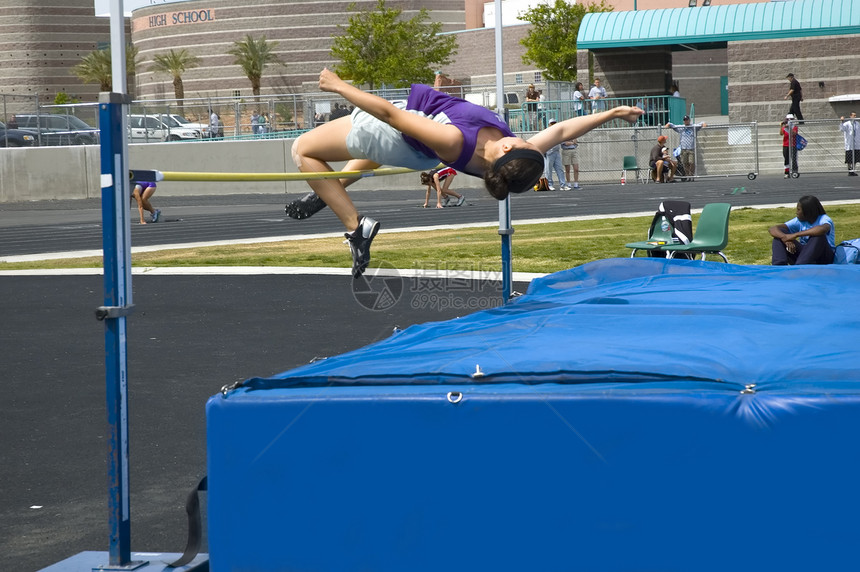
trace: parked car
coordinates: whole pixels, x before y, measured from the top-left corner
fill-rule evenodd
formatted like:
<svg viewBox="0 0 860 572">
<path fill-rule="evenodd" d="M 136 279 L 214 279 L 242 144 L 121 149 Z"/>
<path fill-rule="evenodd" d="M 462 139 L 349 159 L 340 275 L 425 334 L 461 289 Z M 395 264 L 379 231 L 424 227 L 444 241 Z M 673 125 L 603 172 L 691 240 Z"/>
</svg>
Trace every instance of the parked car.
<svg viewBox="0 0 860 572">
<path fill-rule="evenodd" d="M 0 147 L 27 147 L 37 145 L 37 138 L 36 133 L 30 131 L 18 129 L 10 129 L 2 122 L 0 122 Z"/>
<path fill-rule="evenodd" d="M 131 114 L 128 119 L 130 141 L 135 143 L 144 142 L 174 141 L 187 140 L 201 140 L 201 130 L 182 127 L 172 127 L 170 122 L 174 121 L 169 116 L 145 115 Z"/>
<path fill-rule="evenodd" d="M 178 114 L 170 114 L 167 116 L 171 118 L 183 127 L 187 128 L 200 130 L 203 138 L 209 138 L 209 124 L 207 123 L 192 122 L 183 116 Z"/>
<path fill-rule="evenodd" d="M 89 125 L 74 115 L 68 114 L 16 114 L 16 120 L 20 129 L 34 131 L 37 135 L 41 145 L 90 145 L 99 143 L 99 130 Z"/>
</svg>

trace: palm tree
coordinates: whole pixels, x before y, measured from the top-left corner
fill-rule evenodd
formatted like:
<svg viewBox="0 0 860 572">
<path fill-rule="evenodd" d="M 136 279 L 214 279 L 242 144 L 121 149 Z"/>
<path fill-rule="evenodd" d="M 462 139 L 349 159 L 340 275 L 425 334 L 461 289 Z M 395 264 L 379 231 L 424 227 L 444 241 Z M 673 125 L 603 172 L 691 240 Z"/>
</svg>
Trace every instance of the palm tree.
<svg viewBox="0 0 860 572">
<path fill-rule="evenodd" d="M 258 97 L 260 93 L 260 81 L 266 65 L 270 63 L 282 63 L 273 52 L 278 43 L 267 41 L 265 36 L 255 40 L 249 33 L 243 40 L 234 42 L 234 46 L 226 53 L 235 56 L 234 64 L 240 65 L 251 83 L 254 96 Z"/>
<path fill-rule="evenodd" d="M 82 62 L 72 68 L 73 73 L 84 83 L 99 83 L 101 91 L 112 91 L 112 80 L 111 53 L 110 48 L 93 51 L 82 58 Z M 138 49 L 131 44 L 126 47 L 126 68 L 127 80 L 126 87 L 128 87 L 128 78 L 134 74 L 137 62 Z"/>
<path fill-rule="evenodd" d="M 184 116 L 184 87 L 181 75 L 186 71 L 199 65 L 200 59 L 193 55 L 183 48 L 177 51 L 171 49 L 167 54 L 156 54 L 153 59 L 152 71 L 168 73 L 173 76 L 173 82 L 175 98 L 178 100 L 179 113 Z"/>
</svg>

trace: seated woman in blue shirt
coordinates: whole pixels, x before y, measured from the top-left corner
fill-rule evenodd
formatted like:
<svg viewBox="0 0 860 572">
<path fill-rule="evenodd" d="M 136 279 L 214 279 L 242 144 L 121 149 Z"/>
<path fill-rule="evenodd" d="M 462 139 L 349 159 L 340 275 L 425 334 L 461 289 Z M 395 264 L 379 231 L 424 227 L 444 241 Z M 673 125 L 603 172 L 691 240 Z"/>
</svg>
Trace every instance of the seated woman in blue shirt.
<svg viewBox="0 0 860 572">
<path fill-rule="evenodd" d="M 835 250 L 835 229 L 833 221 L 826 213 L 820 202 L 815 196 L 808 195 L 800 198 L 796 207 L 796 217 L 784 223 L 770 227 L 769 232 L 773 237 L 772 248 L 772 265 L 829 264 L 833 263 Z"/>
</svg>

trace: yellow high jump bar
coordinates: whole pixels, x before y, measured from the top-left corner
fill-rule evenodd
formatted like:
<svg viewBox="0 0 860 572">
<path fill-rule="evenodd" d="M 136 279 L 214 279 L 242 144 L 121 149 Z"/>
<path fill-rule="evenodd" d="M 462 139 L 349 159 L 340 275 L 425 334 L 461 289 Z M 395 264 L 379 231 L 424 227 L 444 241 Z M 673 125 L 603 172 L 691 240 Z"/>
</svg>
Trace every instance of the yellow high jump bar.
<svg viewBox="0 0 860 572">
<path fill-rule="evenodd" d="M 265 173 L 180 172 L 151 170 L 130 170 L 130 181 L 147 182 L 176 181 L 223 182 L 295 181 L 300 181 L 324 179 L 355 179 L 368 177 L 394 175 L 410 173 L 416 171 L 408 168 L 381 168 L 370 170 L 362 170 L 319 172 Z"/>
</svg>

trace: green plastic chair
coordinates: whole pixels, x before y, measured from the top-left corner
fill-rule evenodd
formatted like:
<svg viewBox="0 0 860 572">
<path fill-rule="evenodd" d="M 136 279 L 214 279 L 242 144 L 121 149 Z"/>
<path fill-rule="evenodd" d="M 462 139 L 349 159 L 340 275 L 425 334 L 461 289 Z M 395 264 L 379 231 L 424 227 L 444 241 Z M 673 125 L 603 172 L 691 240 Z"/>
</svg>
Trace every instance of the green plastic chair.
<svg viewBox="0 0 860 572">
<path fill-rule="evenodd" d="M 667 252 L 669 258 L 674 257 L 675 253 L 701 254 L 701 260 L 705 260 L 707 254 L 718 254 L 725 262 L 729 262 L 721 250 L 728 244 L 728 228 L 731 205 L 727 203 L 711 203 L 705 205 L 696 226 L 693 239 L 689 244 L 681 244 L 667 245 L 661 249 Z"/>
<path fill-rule="evenodd" d="M 665 216 L 661 216 L 653 218 L 651 227 L 649 228 L 648 239 L 644 241 L 635 242 L 626 244 L 625 247 L 632 249 L 630 257 L 634 258 L 639 250 L 644 250 L 649 252 L 656 251 L 662 251 L 664 247 L 673 244 L 672 230 L 668 220 Z M 669 230 L 663 230 L 664 222 Z"/>
</svg>

